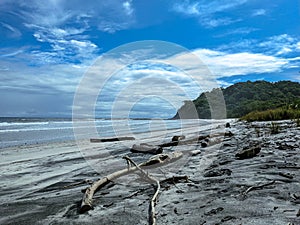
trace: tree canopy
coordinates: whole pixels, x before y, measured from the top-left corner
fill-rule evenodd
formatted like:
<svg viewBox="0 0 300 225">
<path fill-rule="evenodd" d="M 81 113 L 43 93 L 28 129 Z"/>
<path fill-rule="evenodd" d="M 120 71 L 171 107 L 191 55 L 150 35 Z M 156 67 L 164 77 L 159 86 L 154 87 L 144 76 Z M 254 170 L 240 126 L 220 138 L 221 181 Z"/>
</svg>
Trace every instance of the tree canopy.
<svg viewBox="0 0 300 225">
<path fill-rule="evenodd" d="M 240 82 L 225 88 L 221 88 L 225 102 L 227 114 L 227 118 L 239 118 L 253 111 L 262 111 L 292 105 L 300 105 L 300 83 L 289 81 L 270 82 L 264 81 L 256 81 L 254 82 L 249 81 L 245 82 Z M 189 118 L 191 108 L 195 108 L 199 118 L 211 118 L 212 103 L 208 100 L 208 96 L 213 96 L 216 91 L 215 88 L 213 91 L 201 93 L 199 97 L 192 101 L 185 101 L 185 103 L 178 111 L 174 118 Z M 192 102 L 194 107 L 191 106 Z"/>
</svg>

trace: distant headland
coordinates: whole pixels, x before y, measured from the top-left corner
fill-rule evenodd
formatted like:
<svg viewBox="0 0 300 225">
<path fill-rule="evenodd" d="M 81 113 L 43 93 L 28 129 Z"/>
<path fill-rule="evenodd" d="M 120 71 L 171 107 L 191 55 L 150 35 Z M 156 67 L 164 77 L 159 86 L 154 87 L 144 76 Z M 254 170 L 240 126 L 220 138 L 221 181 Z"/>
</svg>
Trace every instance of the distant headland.
<svg viewBox="0 0 300 225">
<path fill-rule="evenodd" d="M 252 119 L 247 115 L 251 112 L 251 116 L 257 116 L 255 113 L 259 112 L 262 116 L 257 118 L 257 120 L 264 120 L 263 117 L 266 116 L 265 120 L 293 119 L 300 116 L 299 108 L 300 106 L 300 83 L 289 81 L 270 82 L 264 81 L 256 81 L 254 82 L 248 81 L 246 82 L 240 82 L 226 88 L 214 89 L 209 92 L 204 92 L 196 99 L 192 101 L 185 101 L 183 106 L 179 109 L 173 119 L 190 119 L 191 111 L 192 109 L 197 110 L 198 118 L 203 119 L 210 119 L 211 117 L 210 103 L 207 99 L 207 96 L 215 95 L 213 93 L 222 91 L 224 97 L 226 108 L 227 118 L 245 118 L 247 121 Z M 262 115 L 261 112 L 267 112 L 268 115 Z"/>
</svg>

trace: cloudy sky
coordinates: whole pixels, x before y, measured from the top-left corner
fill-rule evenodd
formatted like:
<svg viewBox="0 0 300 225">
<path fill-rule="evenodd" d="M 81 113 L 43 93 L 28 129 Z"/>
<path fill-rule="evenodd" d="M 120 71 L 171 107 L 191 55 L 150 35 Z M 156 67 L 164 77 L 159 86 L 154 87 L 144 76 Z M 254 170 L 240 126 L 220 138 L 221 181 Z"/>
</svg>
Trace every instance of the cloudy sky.
<svg viewBox="0 0 300 225">
<path fill-rule="evenodd" d="M 49 116 L 60 117 L 71 116 L 73 108 L 79 113 L 85 114 L 82 110 L 94 110 L 97 117 L 123 116 L 140 117 L 158 117 L 167 118 L 173 116 L 184 100 L 196 98 L 201 92 L 219 86 L 225 87 L 236 82 L 251 80 L 266 80 L 270 81 L 287 80 L 300 81 L 300 0 L 184 0 L 109 0 L 50 0 L 46 1 L 36 0 L 0 0 L 0 97 L 0 116 Z"/>
</svg>

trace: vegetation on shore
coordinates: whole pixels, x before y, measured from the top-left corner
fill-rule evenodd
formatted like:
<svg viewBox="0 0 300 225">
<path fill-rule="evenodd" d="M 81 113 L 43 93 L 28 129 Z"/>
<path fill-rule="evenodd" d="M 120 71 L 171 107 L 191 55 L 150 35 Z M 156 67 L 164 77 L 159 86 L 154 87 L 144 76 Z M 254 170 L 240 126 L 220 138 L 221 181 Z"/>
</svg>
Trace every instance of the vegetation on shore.
<svg viewBox="0 0 300 225">
<path fill-rule="evenodd" d="M 291 119 L 297 121 L 295 122 L 299 121 L 300 115 L 300 109 L 289 107 L 282 107 L 280 108 L 273 109 L 262 111 L 257 111 L 251 112 L 248 114 L 242 117 L 241 116 L 241 120 L 245 120 L 249 122 L 256 121 L 267 121 L 284 120 Z M 300 122 L 296 123 L 298 124 Z"/>
<path fill-rule="evenodd" d="M 270 120 L 293 119 L 299 118 L 300 110 L 300 83 L 289 81 L 270 82 L 264 81 L 256 81 L 254 82 L 249 81 L 245 82 L 240 82 L 225 88 L 221 88 L 225 101 L 227 114 L 227 118 L 242 118 L 249 121 L 260 120 Z M 190 113 L 191 109 L 197 110 L 198 118 L 207 119 L 211 118 L 211 107 L 207 96 L 213 96 L 215 92 L 217 93 L 216 89 L 211 90 L 213 91 L 203 93 L 196 99 L 192 101 L 185 101 L 183 106 L 178 111 L 174 118 L 175 119 L 179 119 L 179 115 L 188 118 L 193 113 Z"/>
</svg>

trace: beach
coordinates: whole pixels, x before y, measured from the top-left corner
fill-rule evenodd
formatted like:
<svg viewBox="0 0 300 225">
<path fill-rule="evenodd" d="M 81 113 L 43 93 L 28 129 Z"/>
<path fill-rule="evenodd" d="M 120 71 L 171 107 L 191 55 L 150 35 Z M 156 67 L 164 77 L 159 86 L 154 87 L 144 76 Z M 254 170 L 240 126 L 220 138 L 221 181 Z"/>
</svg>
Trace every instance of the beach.
<svg viewBox="0 0 300 225">
<path fill-rule="evenodd" d="M 163 148 L 163 153 L 181 152 L 182 156 L 178 160 L 146 170 L 149 174 L 162 182 L 155 208 L 157 224 L 248 224 L 300 225 L 300 166 L 299 162 L 300 140 L 300 129 L 291 121 L 278 121 L 279 133 L 272 134 L 270 122 L 257 122 L 249 123 L 232 120 L 199 121 L 187 120 L 184 125 L 173 122 L 163 122 L 164 128 L 159 121 L 152 121 L 152 125 L 145 121 L 131 122 L 130 127 L 137 126 L 129 135 L 126 128 L 115 133 L 119 135 L 133 136 L 136 140 L 91 143 L 89 134 L 76 140 L 70 131 L 68 138 L 47 140 L 40 142 L 7 144 L 0 149 L 1 161 L 0 193 L 1 211 L 0 224 L 148 224 L 149 216 L 148 212 L 149 202 L 155 191 L 155 185 L 142 179 L 138 171 L 119 178 L 100 188 L 93 197 L 93 209 L 80 214 L 80 209 L 85 189 L 99 179 L 127 167 L 126 161 L 122 157 L 127 156 L 140 164 L 154 155 L 130 152 L 130 148 L 135 144 L 145 143 L 157 146 L 171 141 L 172 137 L 185 135 L 185 139 L 176 145 Z M 246 158 L 238 158 L 236 153 L 259 146 L 259 152 Z M 204 140 L 194 139 L 201 136 L 207 136 Z M 174 179 L 178 177 L 187 177 L 187 179 Z M 113 132 L 106 135 L 111 137 Z M 141 125 L 146 124 L 147 129 Z"/>
</svg>

